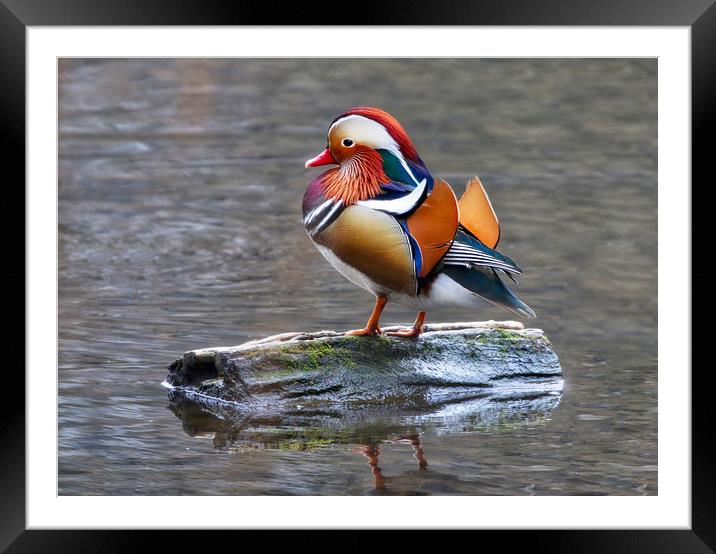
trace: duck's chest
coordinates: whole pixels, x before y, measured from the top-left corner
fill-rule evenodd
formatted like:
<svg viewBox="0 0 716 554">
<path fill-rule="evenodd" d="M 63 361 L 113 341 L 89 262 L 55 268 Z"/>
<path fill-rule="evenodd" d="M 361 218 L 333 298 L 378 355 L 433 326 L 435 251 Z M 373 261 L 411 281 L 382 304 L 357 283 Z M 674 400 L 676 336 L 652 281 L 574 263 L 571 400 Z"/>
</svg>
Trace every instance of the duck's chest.
<svg viewBox="0 0 716 554">
<path fill-rule="evenodd" d="M 395 218 L 389 215 L 363 206 L 352 205 L 334 214 L 326 225 L 318 226 L 306 216 L 305 220 L 308 233 L 320 251 L 337 270 L 350 280 L 376 294 L 391 295 L 397 293 L 411 296 L 415 296 L 417 289 L 414 263 L 408 238 Z"/>
</svg>

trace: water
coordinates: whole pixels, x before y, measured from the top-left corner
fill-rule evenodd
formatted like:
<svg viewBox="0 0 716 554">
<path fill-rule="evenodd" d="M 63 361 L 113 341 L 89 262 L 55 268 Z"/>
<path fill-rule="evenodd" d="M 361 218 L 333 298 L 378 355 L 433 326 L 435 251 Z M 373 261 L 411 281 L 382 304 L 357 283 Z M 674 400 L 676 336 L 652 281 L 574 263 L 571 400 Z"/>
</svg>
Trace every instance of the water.
<svg viewBox="0 0 716 554">
<path fill-rule="evenodd" d="M 66 59 L 59 63 L 59 489 L 61 495 L 432 494 L 507 495 L 657 495 L 657 99 L 656 60 L 476 60 L 472 59 L 348 60 L 313 59 L 135 60 Z M 565 369 L 565 391 L 555 406 L 538 413 L 514 411 L 508 423 L 481 425 L 459 411 L 404 423 L 400 419 L 372 421 L 368 432 L 348 433 L 343 441 L 310 441 L 313 429 L 285 429 L 281 438 L 268 440 L 250 429 L 223 427 L 205 414 L 191 412 L 178 419 L 161 384 L 168 363 L 188 348 L 233 344 L 289 330 L 346 329 L 363 325 L 372 307 L 372 298 L 333 270 L 307 239 L 300 220 L 301 194 L 316 171 L 303 169 L 303 162 L 324 148 L 326 128 L 334 116 L 353 105 L 380 105 L 400 118 L 432 172 L 450 181 L 459 193 L 470 175 L 477 172 L 488 190 L 503 227 L 500 249 L 526 269 L 517 293 L 539 313 L 534 323 L 549 335 Z M 510 314 L 492 308 L 478 313 L 461 310 L 428 313 L 429 322 L 512 318 Z M 415 314 L 389 305 L 384 323 L 411 322 Z"/>
</svg>

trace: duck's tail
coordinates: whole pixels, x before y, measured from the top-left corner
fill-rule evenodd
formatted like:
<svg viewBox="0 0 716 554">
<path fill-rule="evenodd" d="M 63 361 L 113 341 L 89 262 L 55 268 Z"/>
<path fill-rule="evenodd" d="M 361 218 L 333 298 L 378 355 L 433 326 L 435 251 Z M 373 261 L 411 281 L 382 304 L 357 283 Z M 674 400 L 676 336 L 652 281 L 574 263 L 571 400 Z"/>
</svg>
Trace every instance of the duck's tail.
<svg viewBox="0 0 716 554">
<path fill-rule="evenodd" d="M 527 318 L 536 318 L 535 312 L 515 295 L 503 282 L 499 273 L 503 273 L 516 282 L 514 276 L 522 273 L 521 268 L 510 258 L 488 247 L 462 227 L 458 231 L 451 247 L 441 261 L 440 271 L 471 293 L 484 300 Z"/>
<path fill-rule="evenodd" d="M 516 314 L 526 318 L 536 318 L 536 312 L 516 296 L 502 281 L 500 277 L 494 269 L 485 267 L 471 267 L 452 265 L 445 265 L 442 270 L 444 274 L 476 296 L 497 306 L 502 307 Z"/>
</svg>

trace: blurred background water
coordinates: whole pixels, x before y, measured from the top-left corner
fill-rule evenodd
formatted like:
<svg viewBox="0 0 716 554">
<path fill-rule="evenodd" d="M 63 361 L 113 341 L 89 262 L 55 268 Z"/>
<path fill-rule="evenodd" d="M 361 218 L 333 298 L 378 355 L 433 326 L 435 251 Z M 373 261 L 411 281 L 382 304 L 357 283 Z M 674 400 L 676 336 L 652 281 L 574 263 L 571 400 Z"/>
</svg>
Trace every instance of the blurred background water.
<svg viewBox="0 0 716 554">
<path fill-rule="evenodd" d="M 657 495 L 657 62 L 651 59 L 60 59 L 59 64 L 59 489 L 60 495 L 295 494 Z M 368 433 L 347 434 L 343 441 L 310 441 L 313 429 L 287 429 L 271 440 L 243 428 L 223 427 L 205 414 L 173 410 L 161 385 L 168 363 L 188 348 L 235 344 L 288 330 L 349 329 L 363 325 L 372 307 L 372 297 L 337 274 L 313 247 L 302 228 L 300 203 L 305 187 L 317 171 L 304 169 L 302 162 L 324 149 L 326 128 L 335 116 L 354 105 L 376 105 L 394 114 L 404 125 L 431 171 L 449 181 L 460 195 L 469 176 L 478 173 L 503 224 L 500 249 L 526 269 L 517 292 L 539 315 L 531 324 L 547 331 L 565 370 L 565 392 L 557 404 L 539 413 L 513 412 L 508 423 L 483 425 L 453 412 L 404 425 L 395 421 L 374 421 Z M 510 313 L 490 308 L 479 313 L 457 310 L 428 313 L 429 322 L 513 318 Z M 415 315 L 391 304 L 385 312 L 384 323 L 410 323 Z"/>
</svg>

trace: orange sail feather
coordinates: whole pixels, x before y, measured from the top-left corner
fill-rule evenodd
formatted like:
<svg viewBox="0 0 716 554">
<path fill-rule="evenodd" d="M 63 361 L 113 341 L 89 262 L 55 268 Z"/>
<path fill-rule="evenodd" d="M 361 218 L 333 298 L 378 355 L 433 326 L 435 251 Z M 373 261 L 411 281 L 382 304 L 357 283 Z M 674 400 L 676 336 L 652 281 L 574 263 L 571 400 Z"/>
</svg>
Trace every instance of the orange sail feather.
<svg viewBox="0 0 716 554">
<path fill-rule="evenodd" d="M 500 238 L 499 222 L 485 190 L 480 181 L 477 177 L 472 177 L 467 184 L 466 190 L 459 201 L 459 216 L 460 224 L 487 246 L 494 249 Z"/>
</svg>

